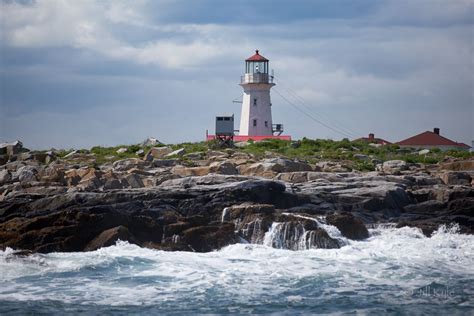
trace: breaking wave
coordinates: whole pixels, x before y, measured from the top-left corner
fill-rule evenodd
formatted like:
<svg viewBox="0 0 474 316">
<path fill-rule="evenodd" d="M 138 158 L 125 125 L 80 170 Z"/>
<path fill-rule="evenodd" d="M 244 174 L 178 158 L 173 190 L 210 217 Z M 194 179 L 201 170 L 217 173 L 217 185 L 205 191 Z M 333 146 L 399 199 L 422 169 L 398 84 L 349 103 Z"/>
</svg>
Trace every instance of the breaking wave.
<svg viewBox="0 0 474 316">
<path fill-rule="evenodd" d="M 15 312 L 57 313 L 72 312 L 99 313 L 103 312 L 128 313 L 244 313 L 302 312 L 335 313 L 353 312 L 374 313 L 453 313 L 464 314 L 474 311 L 474 236 L 459 234 L 455 226 L 441 227 L 428 239 L 416 228 L 401 228 L 383 227 L 370 229 L 371 237 L 364 241 L 347 241 L 341 249 L 315 249 L 296 251 L 272 248 L 264 245 L 236 244 L 211 253 L 169 252 L 146 249 L 124 242 L 92 252 L 37 254 L 19 257 L 11 248 L 0 253 L 0 314 Z"/>
</svg>

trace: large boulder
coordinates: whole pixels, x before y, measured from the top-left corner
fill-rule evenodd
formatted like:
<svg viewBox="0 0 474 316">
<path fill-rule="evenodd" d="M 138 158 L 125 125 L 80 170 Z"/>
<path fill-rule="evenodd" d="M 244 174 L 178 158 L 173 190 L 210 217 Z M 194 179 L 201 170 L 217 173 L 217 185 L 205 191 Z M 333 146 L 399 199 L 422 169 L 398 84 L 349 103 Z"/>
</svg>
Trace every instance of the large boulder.
<svg viewBox="0 0 474 316">
<path fill-rule="evenodd" d="M 210 169 L 208 166 L 196 167 L 192 167 L 176 166 L 171 169 L 171 173 L 182 177 L 197 176 L 202 176 L 206 175 L 210 173 Z"/>
<path fill-rule="evenodd" d="M 281 180 L 287 182 L 294 183 L 298 183 L 307 182 L 308 180 L 308 173 L 310 172 L 303 171 L 301 172 L 291 172 L 279 173 L 275 178 L 275 180 Z"/>
<path fill-rule="evenodd" d="M 78 184 L 81 178 L 82 177 L 78 174 L 78 170 L 76 169 L 69 169 L 64 172 L 64 182 L 69 188 Z"/>
<path fill-rule="evenodd" d="M 243 239 L 251 243 L 261 244 L 263 243 L 265 234 L 269 229 L 274 220 L 275 207 L 270 204 L 253 204 L 245 203 L 243 204 L 224 208 L 222 215 L 222 221 L 231 221 L 236 225 L 235 229 Z"/>
<path fill-rule="evenodd" d="M 106 230 L 101 233 L 91 241 L 90 241 L 84 249 L 84 251 L 92 251 L 96 250 L 100 248 L 107 247 L 114 245 L 118 240 L 124 241 L 128 241 L 134 243 L 135 243 L 127 227 L 121 225 L 116 227 L 112 228 Z"/>
<path fill-rule="evenodd" d="M 474 159 L 470 159 L 466 160 L 462 160 L 440 163 L 439 169 L 443 170 L 456 171 L 474 171 Z"/>
<path fill-rule="evenodd" d="M 158 168 L 171 167 L 175 166 L 178 162 L 178 160 L 176 159 L 156 159 L 158 160 L 153 160 L 152 166 Z"/>
<path fill-rule="evenodd" d="M 440 175 L 441 180 L 447 185 L 471 185 L 471 179 L 472 181 L 470 174 L 466 172 L 445 172 Z"/>
<path fill-rule="evenodd" d="M 6 169 L 2 169 L 4 170 L 0 170 L 0 186 L 9 183 L 12 179 L 12 175 L 10 171 Z"/>
<path fill-rule="evenodd" d="M 342 163 L 341 162 L 329 161 L 322 161 L 315 164 L 315 171 L 330 172 L 337 173 L 344 172 L 348 172 L 352 170 L 352 169 L 346 166 Z"/>
<path fill-rule="evenodd" d="M 332 182 L 339 181 L 343 178 L 339 174 L 330 172 L 303 171 L 299 172 L 286 172 L 278 174 L 274 179 L 292 183 L 301 183 L 310 181 L 321 180 L 326 180 Z"/>
<path fill-rule="evenodd" d="M 201 252 L 206 252 L 218 249 L 239 242 L 238 236 L 234 230 L 235 228 L 233 223 L 223 223 L 221 224 L 193 227 L 185 230 L 179 240 L 179 242 L 185 244 L 194 251 Z"/>
<path fill-rule="evenodd" d="M 365 239 L 369 237 L 369 233 L 365 225 L 360 219 L 356 218 L 350 213 L 344 214 L 334 214 L 326 216 L 326 222 L 331 225 L 337 227 L 343 236 L 349 239 L 358 240 Z"/>
<path fill-rule="evenodd" d="M 168 154 L 172 152 L 172 151 L 171 147 L 165 146 L 161 147 L 155 147 L 151 148 L 146 154 L 145 153 L 144 160 L 148 161 L 152 161 L 155 159 L 159 159 L 164 157 Z"/>
<path fill-rule="evenodd" d="M 159 140 L 153 137 L 149 137 L 143 141 L 141 145 L 145 147 L 152 146 L 160 145 L 162 143 Z"/>
<path fill-rule="evenodd" d="M 179 157 L 184 155 L 186 152 L 187 151 L 183 148 L 179 148 L 181 149 L 178 149 L 169 153 L 166 156 L 165 154 L 165 158 Z"/>
<path fill-rule="evenodd" d="M 407 164 L 405 161 L 401 160 L 389 160 L 391 161 L 386 161 L 382 164 L 376 166 L 376 170 L 392 174 L 398 174 L 402 171 L 407 170 L 409 169 Z"/>
<path fill-rule="evenodd" d="M 26 166 L 21 167 L 13 174 L 13 179 L 17 180 L 23 183 L 35 181 L 39 180 L 38 179 L 38 172 L 37 168 L 33 166 L 28 165 Z"/>
<path fill-rule="evenodd" d="M 275 248 L 279 248 L 295 250 L 313 249 L 315 248 L 332 249 L 341 247 L 339 241 L 329 236 L 326 230 L 320 227 L 317 221 L 309 217 L 304 216 L 300 216 L 296 214 L 281 214 L 275 218 L 275 220 L 265 238 L 264 243 Z"/>
<path fill-rule="evenodd" d="M 11 156 L 15 155 L 28 151 L 27 149 L 23 148 L 23 146 L 22 142 L 18 140 L 10 143 L 1 143 L 0 146 L 0 155 L 6 155 L 11 157 Z"/>
<path fill-rule="evenodd" d="M 238 168 L 240 174 L 253 176 L 272 177 L 276 176 L 278 173 L 287 172 L 307 171 L 311 171 L 312 169 L 310 165 L 304 162 L 293 161 L 288 159 L 278 158 L 268 159 L 248 165 L 240 165 Z"/>
<path fill-rule="evenodd" d="M 209 165 L 209 170 L 211 173 L 215 173 L 229 175 L 234 175 L 238 174 L 238 170 L 237 169 L 233 163 L 226 161 L 222 161 L 224 162 L 214 162 Z"/>
<path fill-rule="evenodd" d="M 87 191 L 91 191 L 98 190 L 103 184 L 102 173 L 101 171 L 94 168 L 84 168 L 78 170 L 78 174 L 81 178 L 78 184 L 77 183 L 77 188 L 80 190 Z"/>
<path fill-rule="evenodd" d="M 50 182 L 55 182 L 64 183 L 64 173 L 61 169 L 61 168 L 51 165 L 50 165 L 46 167 L 40 172 L 40 179 L 41 181 Z"/>
<path fill-rule="evenodd" d="M 126 181 L 131 188 L 142 188 L 144 187 L 144 183 L 143 182 L 139 175 L 135 173 L 129 173 L 125 178 Z"/>
<path fill-rule="evenodd" d="M 116 171 L 127 171 L 135 168 L 138 169 L 143 169 L 146 165 L 146 163 L 142 160 L 138 158 L 129 158 L 127 159 L 119 160 L 113 163 L 113 170 Z"/>
</svg>

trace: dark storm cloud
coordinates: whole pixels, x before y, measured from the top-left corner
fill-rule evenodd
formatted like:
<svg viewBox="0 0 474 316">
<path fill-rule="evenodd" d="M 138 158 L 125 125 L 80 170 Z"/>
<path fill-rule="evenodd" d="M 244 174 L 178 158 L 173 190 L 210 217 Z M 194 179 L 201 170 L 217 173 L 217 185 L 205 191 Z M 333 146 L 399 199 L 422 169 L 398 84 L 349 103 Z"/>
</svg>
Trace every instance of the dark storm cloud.
<svg viewBox="0 0 474 316">
<path fill-rule="evenodd" d="M 201 139 L 216 113 L 229 112 L 239 114 L 239 107 L 230 101 L 242 93 L 238 84 L 245 58 L 257 48 L 270 59 L 277 75 L 279 92 L 294 91 L 318 114 L 338 122 L 362 135 L 371 132 L 393 141 L 436 126 L 453 139 L 468 142 L 473 138 L 472 4 L 468 1 L 234 1 L 138 1 L 83 1 L 73 2 L 39 1 L 2 1 L 1 78 L 0 139 L 5 140 L 20 138 L 30 147 L 65 147 L 136 142 L 147 136 L 155 136 L 169 142 Z M 273 98 L 275 121 L 282 121 L 294 137 L 343 137 L 303 117 L 274 93 Z"/>
</svg>

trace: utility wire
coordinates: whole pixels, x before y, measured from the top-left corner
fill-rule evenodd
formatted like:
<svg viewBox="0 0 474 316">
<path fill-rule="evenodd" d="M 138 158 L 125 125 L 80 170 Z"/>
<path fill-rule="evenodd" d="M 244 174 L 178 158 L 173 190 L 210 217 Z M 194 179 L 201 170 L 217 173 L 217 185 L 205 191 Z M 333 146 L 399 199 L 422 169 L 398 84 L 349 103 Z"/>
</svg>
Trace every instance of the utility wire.
<svg viewBox="0 0 474 316">
<path fill-rule="evenodd" d="M 284 96 L 276 89 L 274 87 L 274 90 L 279 96 L 296 109 L 314 121 L 337 133 L 349 138 L 353 137 L 344 132 L 340 130 L 338 130 L 323 122 L 312 116 L 312 115 L 301 109 L 295 104 L 289 100 Z"/>
<path fill-rule="evenodd" d="M 328 121 L 328 125 L 332 125 L 334 128 L 342 131 L 347 135 L 352 135 L 349 137 L 357 138 L 361 137 L 361 133 L 358 132 L 343 126 L 343 124 L 334 119 L 333 119 L 331 123 L 331 118 L 330 118 L 322 112 L 318 112 L 313 108 L 309 106 L 305 103 L 304 99 L 298 95 L 288 87 L 285 87 L 287 86 L 281 84 L 281 80 L 278 80 L 278 82 L 282 88 L 302 105 L 309 111 L 311 111 L 319 116 L 323 117 Z"/>
</svg>

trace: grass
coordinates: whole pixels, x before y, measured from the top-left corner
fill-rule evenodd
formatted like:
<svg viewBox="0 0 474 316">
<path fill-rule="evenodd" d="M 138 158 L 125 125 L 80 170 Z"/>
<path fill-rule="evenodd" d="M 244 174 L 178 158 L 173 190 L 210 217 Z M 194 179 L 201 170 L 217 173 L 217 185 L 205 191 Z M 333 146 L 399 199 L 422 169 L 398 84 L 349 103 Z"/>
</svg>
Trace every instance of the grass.
<svg viewBox="0 0 474 316">
<path fill-rule="evenodd" d="M 419 155 L 417 149 L 403 149 L 396 145 L 387 145 L 379 147 L 375 147 L 364 141 L 352 141 L 345 139 L 339 141 L 304 138 L 296 141 L 288 141 L 272 139 L 259 142 L 250 142 L 247 146 L 240 148 L 233 148 L 233 150 L 252 154 L 259 158 L 269 155 L 275 155 L 292 159 L 299 159 L 314 163 L 319 161 L 328 160 L 349 162 L 354 169 L 364 171 L 370 171 L 375 169 L 375 164 L 381 161 L 394 160 L 403 160 L 410 163 L 421 163 L 432 164 L 437 163 L 448 157 L 461 158 L 473 158 L 474 154 L 466 151 L 449 150 L 444 152 L 436 148 L 424 155 Z M 136 152 L 142 148 L 145 153 L 152 147 L 144 147 L 140 145 L 119 145 L 121 146 L 107 147 L 95 146 L 90 149 L 90 153 L 94 154 L 98 164 L 129 158 L 138 158 Z M 186 153 L 205 152 L 209 150 L 219 150 L 215 142 L 187 142 L 185 143 L 168 145 L 174 150 L 184 148 Z M 59 152 L 58 156 L 63 157 L 73 150 Z M 128 148 L 125 153 L 116 153 L 119 148 Z"/>
</svg>

